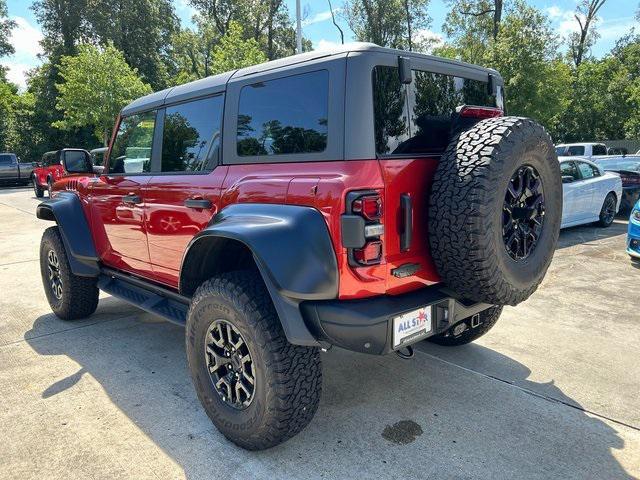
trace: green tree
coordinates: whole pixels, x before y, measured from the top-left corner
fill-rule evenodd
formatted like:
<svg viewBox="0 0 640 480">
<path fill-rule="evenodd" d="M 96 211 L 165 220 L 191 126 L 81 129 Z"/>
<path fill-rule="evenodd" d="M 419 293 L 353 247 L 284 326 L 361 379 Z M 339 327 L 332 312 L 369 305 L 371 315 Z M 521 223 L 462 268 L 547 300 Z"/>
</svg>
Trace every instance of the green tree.
<svg viewBox="0 0 640 480">
<path fill-rule="evenodd" d="M 450 9 L 442 29 L 449 39 L 449 49 L 448 56 L 453 56 L 471 63 L 485 63 L 487 56 L 487 52 L 491 51 L 493 42 L 497 41 L 503 16 L 504 5 L 502 0 L 448 0 Z"/>
<path fill-rule="evenodd" d="M 553 131 L 557 125 L 560 116 L 569 102 L 571 79 L 570 70 L 561 60 L 558 51 L 558 39 L 550 25 L 548 18 L 540 11 L 518 0 L 508 12 L 501 25 L 499 34 L 494 46 L 495 54 L 487 53 L 487 58 L 485 63 L 497 69 L 504 76 L 507 95 L 507 107 L 509 114 L 531 117 L 539 121 L 549 129 Z"/>
<path fill-rule="evenodd" d="M 419 33 L 430 26 L 431 18 L 428 14 L 428 7 L 430 0 L 347 0 L 344 7 L 346 19 L 357 40 L 371 42 L 381 45 L 394 48 L 420 50 L 428 47 L 418 42 Z"/>
<path fill-rule="evenodd" d="M 174 37 L 174 49 L 178 72 L 176 79 L 177 83 L 182 83 L 211 75 L 249 66 L 267 61 L 267 57 L 263 52 L 255 38 L 245 39 L 244 30 L 237 22 L 231 21 L 223 37 L 218 37 L 214 27 L 197 18 L 198 31 L 186 29 Z"/>
<path fill-rule="evenodd" d="M 65 129 L 76 127 L 93 126 L 97 137 L 106 145 L 116 117 L 122 107 L 134 99 L 151 92 L 151 87 L 140 79 L 136 71 L 127 64 L 122 53 L 113 46 L 108 44 L 103 50 L 90 45 L 80 45 L 76 56 L 65 56 L 61 58 L 60 74 L 64 82 L 57 84 L 59 95 L 56 108 L 64 113 L 63 119 L 55 122 L 54 127 Z"/>
<path fill-rule="evenodd" d="M 243 36 L 245 40 L 252 39 L 256 41 L 267 58 L 271 60 L 295 53 L 296 44 L 295 39 L 295 30 L 289 14 L 287 6 L 284 0 L 189 0 L 190 4 L 197 10 L 202 22 L 205 22 L 212 27 L 218 39 L 226 35 L 233 21 L 243 26 Z M 311 42 L 303 38 L 303 50 L 311 50 Z"/>
<path fill-rule="evenodd" d="M 111 43 L 123 53 L 125 59 L 130 66 L 137 69 L 142 79 L 156 89 L 166 88 L 169 78 L 174 74 L 171 53 L 171 38 L 179 29 L 179 21 L 171 0 L 91 0 L 91 7 L 83 13 L 86 18 L 88 32 L 95 43 L 104 46 Z"/>
<path fill-rule="evenodd" d="M 12 45 L 9 41 L 11 31 L 16 25 L 14 21 L 8 19 L 8 12 L 6 2 L 6 0 L 0 0 L 0 57 L 14 53 L 14 49 Z"/>
</svg>

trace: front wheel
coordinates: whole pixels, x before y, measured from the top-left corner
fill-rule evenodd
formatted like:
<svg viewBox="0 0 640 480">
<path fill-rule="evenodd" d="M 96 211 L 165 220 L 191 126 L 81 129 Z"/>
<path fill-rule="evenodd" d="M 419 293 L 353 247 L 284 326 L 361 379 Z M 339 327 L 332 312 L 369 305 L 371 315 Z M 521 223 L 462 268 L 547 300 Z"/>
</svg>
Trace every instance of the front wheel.
<svg viewBox="0 0 640 480">
<path fill-rule="evenodd" d="M 99 298 L 99 290 L 95 278 L 76 276 L 71 270 L 70 266 L 59 228 L 55 226 L 46 229 L 41 240 L 40 253 L 40 264 L 42 281 L 47 299 L 54 314 L 63 320 L 72 320 L 84 318 L 94 313 L 97 307 Z"/>
<path fill-rule="evenodd" d="M 288 343 L 269 295 L 258 272 L 243 271 L 225 274 L 207 281 L 200 286 L 193 297 L 186 324 L 186 349 L 189 368 L 197 394 L 206 412 L 214 424 L 225 437 L 245 449 L 260 450 L 276 446 L 300 432 L 312 419 L 317 409 L 321 392 L 322 377 L 319 349 L 293 345 Z"/>
<path fill-rule="evenodd" d="M 495 306 L 481 312 L 476 316 L 469 317 L 454 325 L 446 331 L 438 335 L 426 339 L 433 343 L 444 346 L 460 346 L 471 342 L 477 339 L 486 333 L 495 325 L 502 311 L 502 306 Z"/>
<path fill-rule="evenodd" d="M 42 198 L 44 195 L 44 189 L 38 185 L 38 183 L 35 177 L 35 175 L 32 179 L 33 187 L 36 198 Z"/>
<path fill-rule="evenodd" d="M 612 224 L 615 217 L 617 203 L 615 194 L 610 192 L 606 197 L 600 210 L 598 225 L 602 227 L 608 227 Z"/>
</svg>

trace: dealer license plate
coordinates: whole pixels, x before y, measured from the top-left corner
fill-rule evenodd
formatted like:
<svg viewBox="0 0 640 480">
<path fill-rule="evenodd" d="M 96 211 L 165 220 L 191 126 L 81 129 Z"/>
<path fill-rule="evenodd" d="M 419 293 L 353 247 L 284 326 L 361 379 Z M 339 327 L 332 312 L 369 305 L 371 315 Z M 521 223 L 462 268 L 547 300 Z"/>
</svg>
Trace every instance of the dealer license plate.
<svg viewBox="0 0 640 480">
<path fill-rule="evenodd" d="M 425 336 L 432 330 L 432 317 L 431 306 L 426 306 L 393 318 L 393 347 L 394 349 L 405 344 L 413 343 L 420 338 Z"/>
</svg>

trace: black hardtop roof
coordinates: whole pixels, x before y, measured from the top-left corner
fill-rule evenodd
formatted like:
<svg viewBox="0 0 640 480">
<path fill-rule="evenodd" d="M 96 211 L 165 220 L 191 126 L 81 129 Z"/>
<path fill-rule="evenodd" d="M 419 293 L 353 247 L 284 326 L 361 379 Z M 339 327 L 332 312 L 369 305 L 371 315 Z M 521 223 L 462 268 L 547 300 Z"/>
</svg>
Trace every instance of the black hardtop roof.
<svg viewBox="0 0 640 480">
<path fill-rule="evenodd" d="M 153 93 L 135 100 L 122 109 L 122 115 L 127 115 L 190 99 L 222 92 L 226 89 L 226 84 L 233 78 L 244 77 L 265 72 L 271 70 L 297 66 L 304 63 L 322 58 L 345 56 L 353 52 L 366 52 L 382 54 L 390 54 L 412 58 L 423 59 L 472 68 L 489 73 L 499 74 L 494 70 L 450 59 L 424 54 L 382 47 L 372 43 L 354 42 L 341 45 L 337 45 L 334 49 L 307 52 L 208 77 Z"/>
</svg>

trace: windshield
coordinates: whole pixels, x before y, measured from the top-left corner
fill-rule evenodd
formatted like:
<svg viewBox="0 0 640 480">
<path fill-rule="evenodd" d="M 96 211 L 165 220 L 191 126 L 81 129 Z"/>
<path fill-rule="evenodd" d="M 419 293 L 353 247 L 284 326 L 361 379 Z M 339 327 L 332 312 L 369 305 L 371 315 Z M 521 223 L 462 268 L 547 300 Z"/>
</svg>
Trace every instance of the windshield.
<svg viewBox="0 0 640 480">
<path fill-rule="evenodd" d="M 585 150 L 584 146 L 580 146 L 576 145 L 577 146 L 556 146 L 556 152 L 557 156 L 577 156 L 584 155 Z"/>
<path fill-rule="evenodd" d="M 600 160 L 596 162 L 599 165 L 606 170 L 612 170 L 616 171 L 623 170 L 629 171 L 640 172 L 640 159 L 613 159 L 611 160 Z"/>
</svg>

